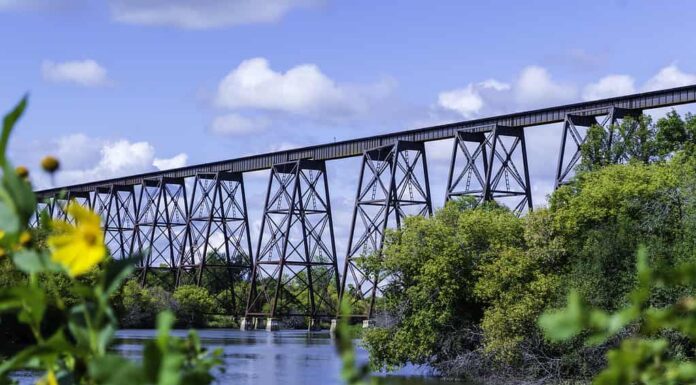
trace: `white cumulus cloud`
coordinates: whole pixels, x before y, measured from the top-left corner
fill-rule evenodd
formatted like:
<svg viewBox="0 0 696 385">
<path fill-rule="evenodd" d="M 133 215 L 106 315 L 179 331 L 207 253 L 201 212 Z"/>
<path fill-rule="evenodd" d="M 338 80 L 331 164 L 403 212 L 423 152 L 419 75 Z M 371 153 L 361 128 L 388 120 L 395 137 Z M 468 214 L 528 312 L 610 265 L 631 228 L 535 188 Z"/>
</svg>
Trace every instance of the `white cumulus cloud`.
<svg viewBox="0 0 696 385">
<path fill-rule="evenodd" d="M 272 69 L 267 59 L 259 57 L 243 61 L 220 81 L 214 100 L 218 106 L 235 110 L 248 109 L 277 112 L 311 118 L 336 120 L 360 116 L 368 112 L 376 100 L 382 99 L 389 95 L 393 87 L 392 83 L 388 81 L 359 85 L 338 83 L 326 75 L 314 64 L 301 64 L 293 67 L 284 72 Z"/>
<path fill-rule="evenodd" d="M 470 84 L 465 87 L 442 92 L 438 96 L 438 105 L 447 110 L 451 110 L 457 112 L 466 118 L 470 118 L 479 114 L 484 106 L 484 94 L 488 91 L 508 91 L 512 87 L 508 84 L 494 79 L 489 79 L 476 84 Z"/>
<path fill-rule="evenodd" d="M 182 153 L 170 158 L 155 158 L 152 163 L 156 168 L 160 170 L 164 170 L 178 168 L 186 166 L 188 158 L 188 155 L 184 153 Z"/>
<path fill-rule="evenodd" d="M 115 20 L 125 23 L 158 26 L 171 26 L 190 29 L 201 29 L 225 27 L 256 23 L 267 23 L 277 21 L 294 8 L 311 6 L 321 2 L 317 0 L 265 0 L 261 2 L 256 0 L 117 0 L 110 0 L 110 6 L 112 15 Z"/>
<path fill-rule="evenodd" d="M 473 85 L 469 84 L 467 87 L 443 92 L 438 95 L 438 105 L 444 108 L 458 112 L 463 116 L 467 118 L 474 116 L 479 113 L 484 104 L 483 100 L 479 94 L 474 89 Z"/>
<path fill-rule="evenodd" d="M 41 68 L 44 79 L 52 82 L 61 83 L 71 83 L 88 87 L 93 87 L 104 86 L 110 84 L 106 69 L 94 60 L 87 59 L 85 60 L 70 61 L 62 62 L 44 61 Z"/>
<path fill-rule="evenodd" d="M 575 87 L 569 84 L 559 83 L 553 80 L 547 69 L 539 66 L 529 66 L 523 69 L 514 87 L 515 95 L 518 104 L 525 106 L 529 106 L 538 107 L 546 104 L 563 102 L 573 100 L 577 98 L 577 91 Z"/>
<path fill-rule="evenodd" d="M 582 97 L 585 100 L 594 100 L 629 94 L 636 92 L 635 81 L 632 76 L 624 75 L 609 75 L 602 78 L 597 82 L 586 85 L 583 90 Z"/>
<path fill-rule="evenodd" d="M 51 153 L 57 156 L 61 163 L 61 169 L 56 175 L 56 185 L 65 185 L 107 179 L 157 170 L 181 167 L 186 165 L 188 158 L 187 154 L 182 153 L 170 158 L 157 158 L 155 147 L 148 142 L 144 141 L 133 142 L 125 139 L 111 140 L 99 138 L 93 138 L 83 134 L 71 134 L 56 139 L 51 142 Z M 38 188 L 49 187 L 50 182 L 45 175 L 37 170 L 32 173 L 35 184 Z M 46 153 L 45 149 L 28 149 L 26 159 L 22 159 L 23 164 L 38 164 L 37 159 L 31 159 L 34 153 Z"/>
<path fill-rule="evenodd" d="M 240 136 L 259 132 L 265 129 L 269 124 L 269 120 L 264 118 L 248 117 L 235 113 L 231 113 L 226 115 L 216 117 L 213 121 L 211 127 L 211 131 L 216 134 L 226 136 Z"/>
<path fill-rule="evenodd" d="M 691 74 L 683 72 L 674 64 L 673 64 L 663 68 L 653 77 L 647 81 L 643 88 L 645 91 L 649 91 L 696 84 L 696 74 Z"/>
<path fill-rule="evenodd" d="M 490 79 L 476 83 L 470 83 L 466 87 L 444 91 L 438 94 L 437 106 L 442 110 L 455 112 L 462 117 L 469 119 L 485 115 L 491 115 L 505 113 L 515 110 L 519 110 L 566 102 L 577 98 L 577 89 L 573 85 L 557 82 L 552 78 L 547 69 L 537 66 L 528 66 L 521 71 L 517 79 L 511 83 Z"/>
</svg>

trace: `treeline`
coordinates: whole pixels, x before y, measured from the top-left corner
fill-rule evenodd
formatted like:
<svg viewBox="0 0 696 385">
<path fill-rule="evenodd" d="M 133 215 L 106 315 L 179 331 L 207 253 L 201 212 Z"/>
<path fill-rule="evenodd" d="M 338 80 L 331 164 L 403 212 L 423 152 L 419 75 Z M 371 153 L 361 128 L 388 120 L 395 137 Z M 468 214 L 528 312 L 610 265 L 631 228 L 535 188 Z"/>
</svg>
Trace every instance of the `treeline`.
<svg viewBox="0 0 696 385">
<path fill-rule="evenodd" d="M 207 288 L 191 285 L 183 285 L 170 292 L 157 285 L 142 287 L 133 276 L 111 296 L 111 303 L 121 327 L 130 328 L 155 328 L 157 314 L 165 310 L 170 310 L 176 315 L 176 326 L 184 328 L 193 327 L 237 327 L 236 319 L 226 315 L 225 307 L 231 302 L 224 293 L 211 294 Z M 74 306 L 79 300 L 79 293 L 75 293 L 73 286 L 68 278 L 59 274 L 46 274 L 38 278 L 49 294 L 48 320 L 47 325 L 60 322 L 58 318 L 60 308 Z M 0 315 L 0 337 L 9 344 L 20 344 L 33 339 L 29 330 L 15 321 L 13 315 Z M 18 287 L 26 283 L 28 276 L 16 270 L 9 258 L 0 258 L 0 288 Z M 93 287 L 101 273 L 102 266 L 98 266 L 79 278 L 79 282 L 86 287 Z M 32 236 L 35 242 L 42 243 L 42 234 L 36 233 Z"/>
<path fill-rule="evenodd" d="M 618 336 L 598 346 L 588 347 L 580 338 L 563 343 L 551 343 L 544 338 L 536 322 L 544 311 L 563 306 L 569 289 L 574 288 L 593 307 L 615 312 L 630 302 L 629 294 L 636 285 L 636 252 L 640 245 L 646 246 L 650 265 L 657 269 L 696 261 L 696 120 L 691 114 L 682 119 L 675 111 L 654 123 L 646 115 L 605 130 L 600 127 L 591 128 L 582 150 L 582 160 L 574 181 L 551 194 L 547 208 L 539 208 L 520 218 L 505 208 L 490 202 L 477 206 L 470 200 L 452 201 L 430 218 L 409 217 L 402 230 L 389 232 L 380 269 L 392 277 L 381 308 L 381 325 L 365 333 L 364 342 L 375 367 L 394 368 L 408 363 L 429 365 L 442 375 L 488 382 L 530 380 L 589 379 L 606 365 L 605 353 L 623 338 L 635 332 L 629 325 Z M 651 290 L 649 304 L 661 308 L 695 292 L 692 284 Z M 673 357 L 692 357 L 696 346 L 687 338 L 675 332 L 664 336 L 671 341 L 669 355 Z"/>
</svg>

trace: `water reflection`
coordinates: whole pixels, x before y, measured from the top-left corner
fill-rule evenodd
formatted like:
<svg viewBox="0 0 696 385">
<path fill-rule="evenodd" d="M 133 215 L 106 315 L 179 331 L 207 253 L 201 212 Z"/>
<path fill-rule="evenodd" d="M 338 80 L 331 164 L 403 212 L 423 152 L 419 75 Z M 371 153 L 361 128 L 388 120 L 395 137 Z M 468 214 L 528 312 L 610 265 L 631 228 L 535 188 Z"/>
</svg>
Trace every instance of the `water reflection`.
<svg viewBox="0 0 696 385">
<path fill-rule="evenodd" d="M 265 331 L 243 331 L 227 329 L 199 330 L 202 343 L 209 348 L 222 347 L 225 371 L 217 375 L 219 384 L 250 385 L 336 385 L 344 383 L 340 380 L 340 360 L 335 351 L 333 341 L 327 332 L 283 331 L 270 333 Z M 116 350 L 127 357 L 138 359 L 142 353 L 142 345 L 145 340 L 153 338 L 155 330 L 122 330 L 117 333 L 118 341 Z M 441 381 L 436 378 L 424 376 L 425 371 L 410 366 L 393 375 L 385 376 L 383 383 L 390 385 L 429 385 L 446 384 L 459 385 L 458 383 Z M 358 349 L 358 359 L 362 362 L 367 362 L 367 354 L 364 350 Z M 187 332 L 183 330 L 176 330 L 172 333 L 179 336 L 185 336 Z"/>
</svg>

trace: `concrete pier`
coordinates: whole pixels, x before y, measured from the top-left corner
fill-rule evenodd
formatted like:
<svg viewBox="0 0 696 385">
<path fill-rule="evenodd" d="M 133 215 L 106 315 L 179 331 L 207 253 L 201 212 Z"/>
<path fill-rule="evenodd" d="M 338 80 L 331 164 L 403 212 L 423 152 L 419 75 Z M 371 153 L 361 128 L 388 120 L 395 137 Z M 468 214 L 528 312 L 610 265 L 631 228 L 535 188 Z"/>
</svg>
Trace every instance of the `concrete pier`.
<svg viewBox="0 0 696 385">
<path fill-rule="evenodd" d="M 330 324 L 330 328 L 329 330 L 331 339 L 336 337 L 336 331 L 338 324 L 338 320 L 336 319 L 332 319 Z"/>
<path fill-rule="evenodd" d="M 266 321 L 266 331 L 275 331 L 280 330 L 280 323 L 277 319 L 269 318 Z"/>
<path fill-rule="evenodd" d="M 245 331 L 257 329 L 256 328 L 257 319 L 254 317 L 243 317 L 240 322 L 240 330 Z"/>
<path fill-rule="evenodd" d="M 308 331 L 320 331 L 321 329 L 321 320 L 319 319 L 310 319 L 308 323 Z"/>
</svg>

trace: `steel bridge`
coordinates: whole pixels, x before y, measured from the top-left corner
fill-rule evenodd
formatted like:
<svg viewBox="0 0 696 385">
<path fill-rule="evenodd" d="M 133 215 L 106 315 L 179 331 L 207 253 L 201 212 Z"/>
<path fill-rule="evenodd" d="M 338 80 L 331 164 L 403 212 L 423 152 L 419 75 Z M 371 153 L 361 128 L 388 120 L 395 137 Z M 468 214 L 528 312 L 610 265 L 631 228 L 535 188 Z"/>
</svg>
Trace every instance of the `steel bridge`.
<svg viewBox="0 0 696 385">
<path fill-rule="evenodd" d="M 46 210 L 51 218 L 65 218 L 65 205 L 72 200 L 95 209 L 102 216 L 107 245 L 115 259 L 136 254 L 141 257 L 137 267 L 138 278 L 143 285 L 158 284 L 171 289 L 188 283 L 208 287 L 228 314 L 266 319 L 267 328 L 274 328 L 278 319 L 289 317 L 306 317 L 312 321 L 336 317 L 337 298 L 352 298 L 355 318 L 371 319 L 376 303 L 389 279 L 369 265 L 370 256 L 380 256 L 386 228 L 399 228 L 407 215 L 429 216 L 433 212 L 424 142 L 454 138 L 446 192 L 446 200 L 461 196 L 474 196 L 478 201 L 491 200 L 503 202 L 519 213 L 533 209 L 524 129 L 560 122 L 561 138 L 558 153 L 548 162 L 556 162 L 556 187 L 569 181 L 580 158 L 580 148 L 588 128 L 594 125 L 607 127 L 629 117 L 636 117 L 646 110 L 696 102 L 696 85 L 516 113 L 220 161 L 38 191 L 39 210 Z M 362 157 L 347 248 L 343 265 L 339 269 L 325 162 L 348 157 Z M 271 170 L 265 199 L 261 232 L 253 250 L 250 236 L 243 173 L 266 169 Z M 32 225 L 38 225 L 39 214 L 32 219 Z"/>
</svg>

